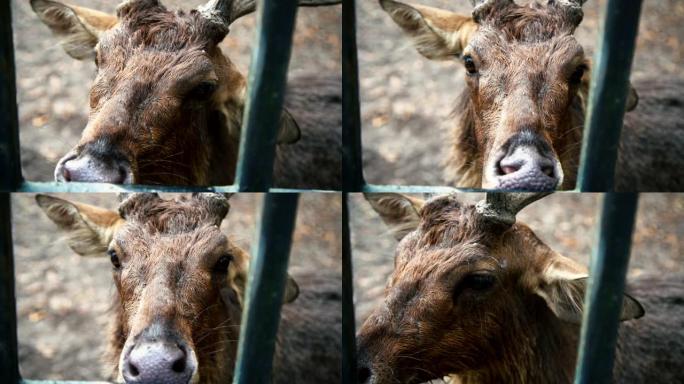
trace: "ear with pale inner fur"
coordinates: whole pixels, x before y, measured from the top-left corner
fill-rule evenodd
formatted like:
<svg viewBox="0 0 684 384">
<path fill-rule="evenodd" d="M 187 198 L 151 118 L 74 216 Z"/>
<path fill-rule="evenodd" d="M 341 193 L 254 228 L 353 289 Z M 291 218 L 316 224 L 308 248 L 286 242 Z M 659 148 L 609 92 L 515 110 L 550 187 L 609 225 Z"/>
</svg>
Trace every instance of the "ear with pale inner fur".
<svg viewBox="0 0 684 384">
<path fill-rule="evenodd" d="M 399 194 L 391 193 L 367 193 L 363 195 L 373 208 L 380 216 L 384 223 L 388 226 L 395 238 L 399 241 L 406 235 L 416 229 L 420 222 L 420 211 L 424 205 L 424 201 L 419 199 Z"/>
<path fill-rule="evenodd" d="M 48 26 L 55 36 L 59 37 L 62 46 L 67 53 L 75 59 L 82 60 L 95 58 L 95 47 L 98 43 L 100 34 L 116 25 L 118 21 L 116 16 L 87 8 L 63 4 L 57 1 L 45 0 L 31 0 L 31 7 L 44 24 Z"/>
<path fill-rule="evenodd" d="M 36 195 L 36 201 L 50 219 L 63 231 L 68 235 L 68 244 L 73 251 L 82 256 L 106 256 L 106 252 L 115 232 L 124 221 L 117 212 L 112 211 L 84 204 L 76 203 L 46 195 Z"/>
<path fill-rule="evenodd" d="M 292 115 L 284 107 L 283 109 L 280 121 L 280 129 L 279 129 L 277 142 L 280 144 L 289 144 L 297 142 L 301 137 L 301 132 L 300 128 L 298 124 Z"/>
<path fill-rule="evenodd" d="M 415 48 L 424 56 L 430 59 L 443 60 L 459 56 L 467 45 L 471 35 L 479 27 L 472 17 L 426 6 L 404 4 L 393 0 L 380 0 L 381 6 L 413 41 Z"/>
<path fill-rule="evenodd" d="M 581 324 L 584 310 L 584 301 L 588 280 L 586 269 L 573 261 L 562 256 L 558 256 L 556 260 L 552 261 L 542 274 L 538 288 L 535 293 L 543 298 L 549 307 L 559 319 L 576 324 Z M 641 317 L 645 314 L 643 307 L 637 300 L 624 293 L 620 322 Z"/>
</svg>

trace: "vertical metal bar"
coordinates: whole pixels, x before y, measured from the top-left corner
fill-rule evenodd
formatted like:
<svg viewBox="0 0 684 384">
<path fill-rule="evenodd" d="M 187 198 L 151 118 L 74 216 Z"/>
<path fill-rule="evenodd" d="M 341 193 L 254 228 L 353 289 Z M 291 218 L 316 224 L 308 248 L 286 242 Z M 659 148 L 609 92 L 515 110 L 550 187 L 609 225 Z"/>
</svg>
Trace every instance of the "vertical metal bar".
<svg viewBox="0 0 684 384">
<path fill-rule="evenodd" d="M 14 58 L 10 1 L 1 1 L 0 6 L 0 174 L 0 191 L 6 191 L 10 192 L 16 190 L 22 181 L 20 160 L 18 123 Z"/>
<path fill-rule="evenodd" d="M 261 219 L 259 238 L 251 262 L 246 292 L 245 309 L 242 317 L 237 359 L 234 384 L 271 383 L 272 362 L 287 274 L 288 261 L 297 209 L 298 194 L 279 193 L 265 195 Z"/>
<path fill-rule="evenodd" d="M 353 296 L 353 271 L 351 255 L 351 246 L 349 216 L 348 201 L 348 194 L 343 192 L 342 231 L 342 312 L 343 326 L 342 333 L 342 348 L 343 352 L 342 361 L 342 383 L 352 383 L 356 382 L 356 352 L 355 329 L 355 318 Z"/>
<path fill-rule="evenodd" d="M 598 243 L 592 256 L 588 286 L 585 298 L 585 310 L 583 319 L 575 379 L 575 384 L 591 384 L 611 383 L 618 324 L 622 306 L 626 275 L 630 254 L 631 242 L 639 194 L 606 193 L 604 197 Z"/>
<path fill-rule="evenodd" d="M 0 382 L 7 383 L 19 383 L 20 379 L 18 367 L 18 351 L 16 327 L 16 313 L 12 238 L 11 225 L 11 198 L 9 193 L 0 193 Z"/>
<path fill-rule="evenodd" d="M 356 36 L 356 23 L 355 0 L 343 0 L 343 42 L 342 46 L 343 68 L 343 183 L 344 191 L 351 192 L 361 192 L 365 184 L 363 171 L 361 129 L 360 106 Z"/>
<path fill-rule="evenodd" d="M 272 185 L 275 151 L 281 116 L 297 9 L 297 0 L 281 0 L 273 1 L 257 0 L 257 36 L 253 51 L 249 75 L 248 94 L 244 112 L 236 180 L 239 191 L 252 192 L 267 192 Z"/>
<path fill-rule="evenodd" d="M 578 185 L 580 191 L 595 192 L 608 192 L 613 190 L 615 169 L 617 154 L 629 87 L 629 79 L 635 48 L 641 10 L 642 0 L 608 0 L 604 8 L 603 30 L 594 59 L 592 75 L 592 82 L 589 99 L 582 152 L 579 172 Z"/>
</svg>

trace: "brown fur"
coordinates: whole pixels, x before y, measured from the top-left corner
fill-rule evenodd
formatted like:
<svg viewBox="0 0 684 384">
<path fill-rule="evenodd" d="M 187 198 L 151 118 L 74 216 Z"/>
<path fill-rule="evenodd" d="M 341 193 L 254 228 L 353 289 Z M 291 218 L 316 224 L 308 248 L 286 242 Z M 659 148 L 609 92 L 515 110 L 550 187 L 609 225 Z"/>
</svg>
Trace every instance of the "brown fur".
<svg viewBox="0 0 684 384">
<path fill-rule="evenodd" d="M 111 235 L 107 238 L 70 237 L 69 243 L 74 250 L 93 249 L 93 243 L 106 250 L 115 250 L 123 267 L 112 269 L 116 288 L 109 337 L 107 364 L 114 380 L 119 374 L 121 356 L 147 328 L 161 324 L 166 333 L 174 335 L 187 344 L 198 360 L 198 370 L 192 382 L 223 383 L 232 381 L 249 260 L 249 255 L 234 244 L 218 229 L 229 208 L 226 199 L 200 195 L 190 199 L 164 200 L 153 194 L 131 196 L 120 205 L 119 214 L 46 196 L 38 196 L 38 202 L 52 220 L 69 233 L 79 229 L 74 223 L 83 220 L 93 223 L 102 223 Z M 301 383 L 336 382 L 340 376 L 340 351 L 341 313 L 339 276 L 319 272 L 303 275 L 299 290 L 292 279 L 287 280 L 286 301 L 293 301 L 301 291 L 296 303 L 284 305 L 276 347 L 273 370 L 275 383 L 289 383 L 293 377 Z M 222 255 L 230 255 L 232 259 L 227 271 L 216 271 L 215 264 Z M 107 220 L 98 219 L 105 211 Z M 315 361 L 315 367 L 308 366 Z"/>
<path fill-rule="evenodd" d="M 373 370 L 373 384 L 396 383 L 418 383 L 451 375 L 456 383 L 572 383 L 586 278 L 586 268 L 552 251 L 525 224 L 517 223 L 510 227 L 489 221 L 477 213 L 475 207 L 459 203 L 454 195 L 429 200 L 420 211 L 420 221 L 398 244 L 395 256 L 395 267 L 386 287 L 384 303 L 365 321 L 358 334 L 359 365 Z M 681 381 L 684 377 L 674 362 L 684 357 L 684 334 L 677 314 L 684 310 L 684 285 L 680 279 L 659 279 L 665 290 L 649 289 L 649 282 L 636 282 L 638 298 L 645 301 L 649 314 L 645 319 L 627 322 L 623 327 L 616 367 L 616 382 L 641 382 L 638 377 L 661 377 L 648 382 L 666 383 Z M 622 319 L 638 317 L 643 314 L 635 300 L 625 295 Z M 491 285 L 480 289 L 473 281 L 473 275 L 492 275 Z M 375 209 L 386 218 L 391 219 L 375 206 L 400 206 L 387 197 L 384 202 L 368 197 Z M 672 355 L 665 355 L 659 346 L 667 340 Z M 648 365 L 633 364 L 639 360 L 649 361 Z M 399 226 L 404 220 L 394 220 Z M 653 367 L 663 367 L 658 372 Z"/>
<path fill-rule="evenodd" d="M 227 27 L 213 23 L 196 11 L 170 11 L 155 1 L 138 0 L 118 7 L 116 24 L 99 22 L 96 14 L 82 8 L 64 6 L 60 4 L 34 8 L 41 18 L 63 40 L 83 35 L 88 38 L 78 40 L 79 58 L 89 57 L 85 52 L 93 52 L 99 72 L 90 91 L 90 117 L 79 144 L 68 154 L 101 153 L 125 159 L 131 165 L 134 183 L 144 184 L 191 185 L 228 185 L 234 183 L 247 81 L 217 45 L 228 32 Z M 278 187 L 339 189 L 341 182 L 341 94 L 339 78 L 331 77 L 306 77 L 293 79 L 285 105 L 292 108 L 292 114 L 285 109 L 281 119 L 281 131 L 274 169 L 274 184 Z M 62 16 L 70 12 L 80 16 L 78 25 Z M 202 86 L 217 87 L 202 96 Z"/>
<path fill-rule="evenodd" d="M 466 74 L 466 85 L 455 111 L 458 121 L 452 132 L 451 153 L 445 161 L 447 179 L 459 187 L 496 188 L 495 176 L 499 174 L 498 163 L 508 140 L 521 131 L 531 131 L 540 136 L 551 149 L 565 176 L 560 189 L 572 189 L 576 185 L 590 76 L 590 62 L 572 34 L 582 18 L 581 9 L 532 2 L 528 5 L 520 5 L 504 0 L 497 0 L 475 11 L 475 19 L 441 10 L 401 4 L 390 0 L 381 0 L 383 6 L 399 25 L 411 36 L 418 51 L 430 59 L 447 59 L 455 56 L 472 57 L 477 69 L 477 74 Z M 653 93 L 653 82 L 645 83 L 638 88 L 642 94 L 640 109 L 626 116 L 616 174 L 616 191 L 684 191 L 684 173 L 679 154 L 684 147 L 684 130 L 678 117 L 684 112 L 684 82 L 677 80 L 662 83 L 657 89 L 673 102 L 662 104 L 663 96 Z M 637 102 L 636 93 L 631 89 L 627 110 L 633 109 Z M 574 75 L 583 69 L 582 81 L 573 81 Z"/>
</svg>

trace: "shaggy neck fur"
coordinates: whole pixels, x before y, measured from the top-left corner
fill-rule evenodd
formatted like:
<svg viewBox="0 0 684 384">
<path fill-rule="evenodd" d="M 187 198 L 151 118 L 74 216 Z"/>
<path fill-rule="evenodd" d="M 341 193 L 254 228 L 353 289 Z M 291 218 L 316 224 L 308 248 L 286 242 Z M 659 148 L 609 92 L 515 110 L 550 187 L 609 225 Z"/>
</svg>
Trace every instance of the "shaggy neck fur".
<svg viewBox="0 0 684 384">
<path fill-rule="evenodd" d="M 541 298 L 534 297 L 532 302 L 525 303 L 527 317 L 513 316 L 506 320 L 506 333 L 500 341 L 500 345 L 492 345 L 487 357 L 488 363 L 480 369 L 450 376 L 453 382 L 465 384 L 496 384 L 500 383 L 517 384 L 561 384 L 572 383 L 573 379 L 579 330 L 579 326 L 561 321 L 551 312 Z"/>
</svg>

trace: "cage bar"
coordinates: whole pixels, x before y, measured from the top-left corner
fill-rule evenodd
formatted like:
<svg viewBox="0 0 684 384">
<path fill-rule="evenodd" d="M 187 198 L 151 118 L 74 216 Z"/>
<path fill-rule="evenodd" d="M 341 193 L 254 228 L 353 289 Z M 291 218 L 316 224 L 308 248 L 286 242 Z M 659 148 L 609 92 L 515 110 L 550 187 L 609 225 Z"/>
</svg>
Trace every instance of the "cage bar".
<svg viewBox="0 0 684 384">
<path fill-rule="evenodd" d="M 352 383 L 356 381 L 356 352 L 355 329 L 355 318 L 353 298 L 353 281 L 352 277 L 353 271 L 352 265 L 348 197 L 348 193 L 343 193 L 342 198 L 342 265 L 343 270 L 342 283 L 342 364 L 342 383 Z"/>
<path fill-rule="evenodd" d="M 18 120 L 16 96 L 16 87 L 12 30 L 10 1 L 1 1 L 0 6 L 0 169 L 4 176 L 0 178 L 0 191 L 14 191 L 20 183 L 22 178 L 19 151 L 19 141 Z"/>
<path fill-rule="evenodd" d="M 613 191 L 615 168 L 620 137 L 629 89 L 629 80 L 638 31 L 642 0 L 625 1 L 617 0 L 608 0 L 603 12 L 604 16 L 597 50 L 594 61 L 582 152 L 578 177 L 578 190 L 585 192 Z"/>
<path fill-rule="evenodd" d="M 622 307 L 627 269 L 630 257 L 631 242 L 638 202 L 638 194 L 606 193 L 604 198 L 599 231 L 599 239 L 592 256 L 588 286 L 585 296 L 585 305 L 575 378 L 575 384 L 591 384 L 611 383 L 619 319 Z"/>
<path fill-rule="evenodd" d="M 17 332 L 14 275 L 13 248 L 11 225 L 11 198 L 9 193 L 0 193 L 0 382 L 13 384 L 19 382 Z"/>
<path fill-rule="evenodd" d="M 287 269 L 297 209 L 298 194 L 267 194 L 264 198 L 259 237 L 250 265 L 244 310 L 242 317 L 235 374 L 233 384 L 259 383 L 271 383 L 272 364 L 276 337 L 287 276 Z"/>
<path fill-rule="evenodd" d="M 249 76 L 248 96 L 245 107 L 240 144 L 240 155 L 238 160 L 236 182 L 239 191 L 251 192 L 268 191 L 272 184 L 275 152 L 281 116 L 297 10 L 297 0 L 283 0 L 273 1 L 257 0 L 257 40 L 253 49 L 251 66 Z"/>
</svg>

